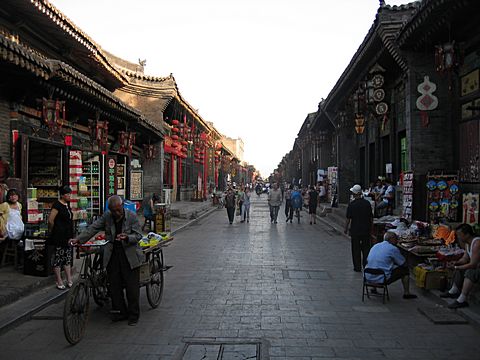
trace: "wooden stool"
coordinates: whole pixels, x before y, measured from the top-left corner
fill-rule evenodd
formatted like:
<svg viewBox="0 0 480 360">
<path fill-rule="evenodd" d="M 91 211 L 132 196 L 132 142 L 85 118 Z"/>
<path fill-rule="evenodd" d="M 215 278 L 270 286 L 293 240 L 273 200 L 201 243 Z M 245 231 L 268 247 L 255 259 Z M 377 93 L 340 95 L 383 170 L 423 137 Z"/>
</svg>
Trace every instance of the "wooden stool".
<svg viewBox="0 0 480 360">
<path fill-rule="evenodd" d="M 6 243 L 4 251 L 2 255 L 0 266 L 1 267 L 11 263 L 15 266 L 17 265 L 18 257 L 17 246 L 16 241 L 8 239 L 5 240 Z"/>
</svg>

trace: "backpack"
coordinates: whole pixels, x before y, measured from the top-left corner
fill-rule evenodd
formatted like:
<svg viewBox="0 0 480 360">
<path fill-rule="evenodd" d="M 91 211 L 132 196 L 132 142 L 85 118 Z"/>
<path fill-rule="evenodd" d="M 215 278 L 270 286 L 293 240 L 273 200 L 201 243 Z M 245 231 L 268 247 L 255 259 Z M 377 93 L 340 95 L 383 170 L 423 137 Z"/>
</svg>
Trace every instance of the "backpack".
<svg viewBox="0 0 480 360">
<path fill-rule="evenodd" d="M 293 209 L 294 208 L 301 208 L 302 206 L 302 199 L 299 193 L 297 192 L 293 192 L 292 195 L 291 201 Z"/>
</svg>

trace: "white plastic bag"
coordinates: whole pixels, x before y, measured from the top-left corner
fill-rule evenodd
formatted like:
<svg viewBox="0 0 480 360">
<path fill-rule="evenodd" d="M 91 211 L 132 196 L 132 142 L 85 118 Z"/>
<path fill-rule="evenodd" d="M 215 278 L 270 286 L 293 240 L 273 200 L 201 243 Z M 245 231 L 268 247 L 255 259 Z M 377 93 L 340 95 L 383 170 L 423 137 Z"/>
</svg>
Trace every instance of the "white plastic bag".
<svg viewBox="0 0 480 360">
<path fill-rule="evenodd" d="M 24 231 L 24 226 L 23 222 L 21 218 L 20 211 L 11 209 L 9 215 L 6 228 L 8 237 L 13 240 L 18 240 L 22 238 Z"/>
</svg>

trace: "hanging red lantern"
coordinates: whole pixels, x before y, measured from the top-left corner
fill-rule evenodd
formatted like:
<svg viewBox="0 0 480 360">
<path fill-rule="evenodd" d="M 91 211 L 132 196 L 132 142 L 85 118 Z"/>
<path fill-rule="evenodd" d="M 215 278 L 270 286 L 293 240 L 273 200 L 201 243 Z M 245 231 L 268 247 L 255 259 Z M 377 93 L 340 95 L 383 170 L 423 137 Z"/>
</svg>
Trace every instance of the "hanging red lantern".
<svg viewBox="0 0 480 360">
<path fill-rule="evenodd" d="M 175 127 L 174 127 L 170 130 L 172 130 L 172 132 L 178 133 L 179 132 L 179 128 Z"/>
<path fill-rule="evenodd" d="M 179 137 L 177 136 L 179 135 L 172 135 L 171 138 L 176 141 L 176 139 L 177 141 Z"/>
<path fill-rule="evenodd" d="M 172 120 L 171 124 L 175 126 L 179 125 L 180 124 L 179 120 L 174 120 L 176 119 Z"/>
<path fill-rule="evenodd" d="M 118 134 L 119 152 L 124 153 L 126 153 L 128 148 L 129 142 L 129 135 L 127 132 L 123 131 L 119 131 Z"/>
</svg>

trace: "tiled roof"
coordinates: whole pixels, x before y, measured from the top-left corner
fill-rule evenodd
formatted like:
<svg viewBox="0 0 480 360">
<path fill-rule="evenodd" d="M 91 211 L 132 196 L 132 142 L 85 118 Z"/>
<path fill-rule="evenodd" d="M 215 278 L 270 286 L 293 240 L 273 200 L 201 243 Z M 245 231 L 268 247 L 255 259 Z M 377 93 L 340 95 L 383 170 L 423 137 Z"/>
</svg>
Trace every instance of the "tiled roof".
<svg viewBox="0 0 480 360">
<path fill-rule="evenodd" d="M 472 14 L 478 13 L 480 8 L 478 0 L 423 0 L 419 6 L 417 12 L 403 28 L 399 34 L 397 41 L 399 46 L 403 46 L 411 37 L 417 37 L 421 40 L 424 41 L 430 38 L 432 33 L 437 31 L 450 22 L 449 17 L 458 10 L 462 8 L 471 7 Z M 428 22 L 427 26 L 424 25 Z M 418 36 L 414 35 L 418 33 Z"/>
<path fill-rule="evenodd" d="M 5 34 L 0 34 L 0 55 L 3 60 L 24 68 L 37 76 L 48 79 L 51 70 L 44 58 L 34 53 L 28 48 L 21 44 L 20 44 L 4 35 Z"/>
<path fill-rule="evenodd" d="M 30 0 L 29 2 L 36 8 L 39 14 L 42 14 L 67 35 L 75 40 L 89 51 L 97 61 L 101 63 L 107 71 L 119 81 L 124 82 L 125 80 L 113 65 L 109 62 L 105 53 L 97 43 L 78 27 L 70 19 L 47 0 Z M 21 6 L 23 5 L 19 2 L 26 0 L 16 0 L 16 5 Z"/>
<path fill-rule="evenodd" d="M 104 101 L 111 107 L 142 123 L 146 124 L 157 132 L 161 132 L 161 127 L 143 116 L 139 111 L 125 103 L 105 88 L 89 78 L 69 65 L 63 62 L 55 60 L 47 60 L 51 67 L 52 71 L 51 78 L 59 78 L 71 84 L 77 88 L 94 96 Z"/>
<path fill-rule="evenodd" d="M 376 15 L 375 20 L 355 54 L 326 99 L 324 104 L 326 108 L 332 100 L 333 100 L 348 80 L 353 76 L 355 71 L 361 71 L 357 68 L 359 61 L 365 57 L 368 50 L 370 50 L 376 37 L 380 38 L 384 47 L 403 70 L 407 70 L 407 66 L 400 55 L 395 40 L 397 35 L 404 25 L 418 9 L 422 2 L 417 1 L 411 3 L 399 6 L 381 5 Z"/>
</svg>

